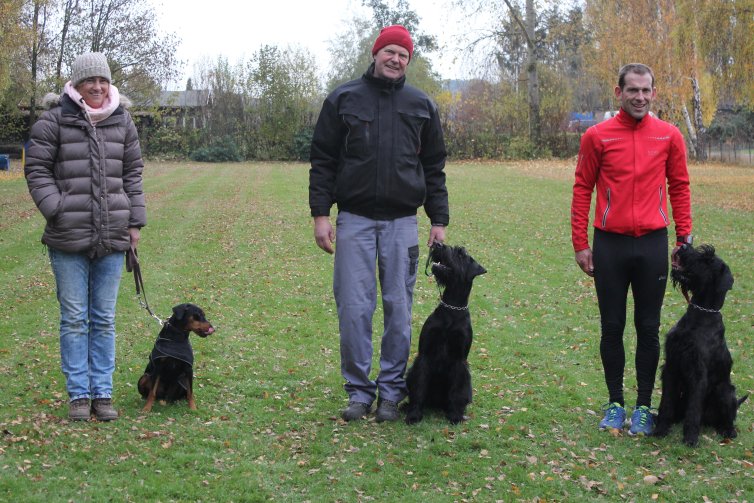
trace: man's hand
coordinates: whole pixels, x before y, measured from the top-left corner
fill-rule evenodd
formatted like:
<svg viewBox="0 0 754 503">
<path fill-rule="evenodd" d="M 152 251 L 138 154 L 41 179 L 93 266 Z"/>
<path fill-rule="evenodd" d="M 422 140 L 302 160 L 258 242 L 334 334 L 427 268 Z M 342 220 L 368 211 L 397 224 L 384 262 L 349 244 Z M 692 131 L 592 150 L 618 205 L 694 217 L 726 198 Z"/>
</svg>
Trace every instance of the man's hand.
<svg viewBox="0 0 754 503">
<path fill-rule="evenodd" d="M 593 277 L 594 275 L 593 257 L 591 248 L 586 249 L 582 250 L 575 253 L 575 259 L 577 263 L 580 267 L 588 276 Z"/>
<path fill-rule="evenodd" d="M 333 244 L 335 240 L 335 232 L 328 216 L 318 216 L 314 218 L 314 236 L 316 244 L 323 250 L 332 255 L 334 252 Z"/>
<path fill-rule="evenodd" d="M 445 226 L 433 225 L 430 229 L 429 238 L 427 243 L 430 248 L 434 243 L 443 243 L 445 239 Z"/>
</svg>

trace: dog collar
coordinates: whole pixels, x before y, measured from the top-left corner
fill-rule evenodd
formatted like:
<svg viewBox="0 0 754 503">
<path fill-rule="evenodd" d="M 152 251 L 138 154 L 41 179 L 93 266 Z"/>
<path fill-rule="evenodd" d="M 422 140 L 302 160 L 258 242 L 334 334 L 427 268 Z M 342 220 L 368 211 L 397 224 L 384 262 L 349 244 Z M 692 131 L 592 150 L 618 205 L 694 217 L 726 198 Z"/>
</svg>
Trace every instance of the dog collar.
<svg viewBox="0 0 754 503">
<path fill-rule="evenodd" d="M 456 306 L 453 306 L 444 302 L 441 299 L 439 304 L 451 310 L 466 311 L 469 309 L 468 306 L 469 305 L 460 307 Z"/>
<path fill-rule="evenodd" d="M 689 302 L 689 306 L 701 311 L 709 313 L 720 313 L 720 310 L 717 310 L 705 308 L 697 305 L 693 303 Z"/>
</svg>

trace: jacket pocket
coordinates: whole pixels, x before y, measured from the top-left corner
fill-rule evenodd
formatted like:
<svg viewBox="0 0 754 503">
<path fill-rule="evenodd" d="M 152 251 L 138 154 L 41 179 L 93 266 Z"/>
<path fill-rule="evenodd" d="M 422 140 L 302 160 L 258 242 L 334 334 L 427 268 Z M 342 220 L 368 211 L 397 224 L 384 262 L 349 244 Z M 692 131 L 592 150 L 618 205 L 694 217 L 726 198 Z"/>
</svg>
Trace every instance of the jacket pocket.
<svg viewBox="0 0 754 503">
<path fill-rule="evenodd" d="M 351 108 L 345 108 L 339 113 L 347 131 L 344 140 L 344 147 L 346 152 L 351 155 L 361 156 L 369 152 L 369 148 L 372 142 L 374 117 L 371 111 Z"/>
<path fill-rule="evenodd" d="M 410 287 L 414 285 L 416 281 L 416 277 L 418 268 L 419 258 L 419 245 L 415 245 L 408 248 L 408 266 L 406 280 L 406 285 Z"/>
<path fill-rule="evenodd" d="M 399 131 L 396 139 L 400 142 L 401 148 L 400 154 L 418 155 L 421 151 L 422 142 L 421 139 L 424 128 L 430 118 L 429 114 L 426 110 L 416 109 L 399 109 L 398 112 L 401 122 L 402 131 Z"/>
<path fill-rule="evenodd" d="M 54 227 L 60 221 L 66 210 L 65 204 L 66 206 L 67 192 L 61 190 L 59 199 L 57 205 L 52 214 L 51 213 L 47 219 L 47 225 Z"/>
</svg>

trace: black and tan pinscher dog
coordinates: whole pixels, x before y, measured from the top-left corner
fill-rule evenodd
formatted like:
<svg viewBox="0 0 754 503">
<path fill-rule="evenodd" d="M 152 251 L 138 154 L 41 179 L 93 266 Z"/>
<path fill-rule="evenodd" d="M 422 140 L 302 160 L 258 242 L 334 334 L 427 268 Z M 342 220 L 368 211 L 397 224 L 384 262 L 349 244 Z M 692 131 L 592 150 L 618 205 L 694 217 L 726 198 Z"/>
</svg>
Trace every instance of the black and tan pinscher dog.
<svg viewBox="0 0 754 503">
<path fill-rule="evenodd" d="M 193 332 L 203 338 L 213 333 L 214 329 L 199 306 L 187 303 L 174 306 L 172 315 L 164 324 L 155 343 L 144 373 L 138 382 L 138 391 L 146 401 L 143 411 L 148 413 L 156 400 L 174 401 L 186 398 L 190 409 L 195 410 L 196 406 L 193 393 L 193 367 L 194 357 L 189 335 Z"/>
<path fill-rule="evenodd" d="M 685 244 L 677 253 L 672 272 L 673 284 L 680 287 L 689 302 L 686 312 L 666 336 L 665 349 L 666 362 L 662 370 L 662 396 L 656 425 L 653 435 L 660 437 L 666 436 L 674 423 L 683 421 L 683 443 L 696 447 L 702 425 L 712 426 L 725 438 L 735 438 L 737 434 L 734 424 L 738 409 L 747 397 L 737 398 L 735 386 L 731 382 L 732 358 L 725 339 L 725 329 L 721 312 L 728 291 L 732 288 L 734 281 L 731 271 L 712 246 L 704 245 L 696 248 Z"/>
<path fill-rule="evenodd" d="M 454 424 L 463 421 L 466 408 L 472 400 L 472 383 L 467 361 L 472 342 L 473 334 L 468 302 L 474 278 L 487 272 L 461 247 L 453 247 L 436 243 L 430 250 L 427 263 L 439 286 L 444 287 L 439 304 L 426 320 L 420 333 L 418 354 L 407 374 L 408 404 L 402 408 L 406 411 L 406 424 L 413 424 L 422 420 L 425 407 L 442 410 L 450 422 Z"/>
</svg>

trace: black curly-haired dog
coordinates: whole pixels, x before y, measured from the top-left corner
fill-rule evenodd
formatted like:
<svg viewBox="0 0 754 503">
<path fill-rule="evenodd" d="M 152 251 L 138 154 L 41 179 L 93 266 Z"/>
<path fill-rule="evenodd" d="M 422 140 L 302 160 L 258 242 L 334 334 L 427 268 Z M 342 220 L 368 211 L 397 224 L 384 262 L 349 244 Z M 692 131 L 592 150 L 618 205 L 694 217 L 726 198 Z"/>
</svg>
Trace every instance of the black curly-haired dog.
<svg viewBox="0 0 754 503">
<path fill-rule="evenodd" d="M 474 278 L 487 272 L 461 247 L 453 247 L 435 243 L 430 250 L 427 266 L 431 263 L 431 270 L 439 286 L 444 287 L 440 303 L 425 322 L 420 333 L 418 354 L 407 374 L 408 403 L 404 408 L 406 415 L 406 423 L 413 424 L 422 420 L 425 407 L 443 410 L 448 420 L 455 424 L 463 420 L 466 407 L 472 400 L 472 385 L 467 360 L 473 337 L 468 301 Z"/>
<path fill-rule="evenodd" d="M 145 370 L 137 385 L 140 394 L 146 401 L 143 411 L 148 413 L 156 400 L 176 401 L 182 399 L 187 399 L 190 409 L 195 410 L 196 406 L 193 393 L 193 370 L 194 354 L 189 339 L 190 331 L 204 338 L 213 333 L 214 329 L 202 309 L 195 305 L 186 303 L 174 306 L 172 315 L 164 324 L 155 343 Z"/>
<path fill-rule="evenodd" d="M 737 434 L 734 424 L 738 409 L 748 396 L 739 399 L 730 378 L 732 358 L 725 340 L 723 318 L 721 312 L 727 292 L 732 288 L 734 280 L 729 267 L 717 256 L 712 246 L 704 245 L 697 248 L 685 245 L 678 252 L 671 275 L 674 286 L 679 286 L 688 301 L 687 311 L 666 336 L 665 347 L 666 362 L 662 370 L 662 394 L 656 426 L 652 435 L 661 437 L 667 435 L 672 424 L 683 421 L 683 442 L 690 446 L 696 446 L 702 425 L 712 426 L 725 438 L 735 438 Z M 692 294 L 689 300 L 688 291 Z"/>
</svg>

